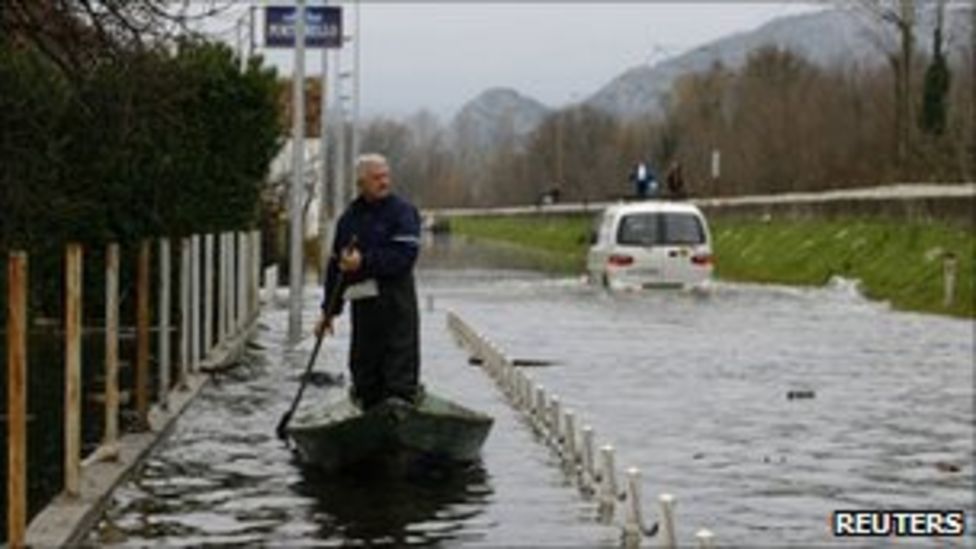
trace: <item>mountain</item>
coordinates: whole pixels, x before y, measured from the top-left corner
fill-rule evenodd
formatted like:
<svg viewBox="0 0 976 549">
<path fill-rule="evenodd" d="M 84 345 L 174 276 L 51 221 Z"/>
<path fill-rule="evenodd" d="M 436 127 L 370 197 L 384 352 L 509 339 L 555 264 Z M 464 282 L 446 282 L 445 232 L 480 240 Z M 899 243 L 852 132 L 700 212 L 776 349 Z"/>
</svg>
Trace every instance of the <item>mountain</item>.
<svg viewBox="0 0 976 549">
<path fill-rule="evenodd" d="M 550 109 L 538 101 L 509 88 L 492 88 L 482 93 L 465 104 L 451 122 L 451 130 L 455 137 L 457 143 L 467 150 L 476 150 L 493 147 L 504 142 L 519 141 L 532 132 L 550 112 Z"/>
<path fill-rule="evenodd" d="M 639 66 L 626 71 L 584 101 L 588 105 L 625 118 L 649 113 L 656 114 L 662 111 L 663 103 L 673 83 L 682 75 L 706 71 L 718 61 L 728 68 L 742 67 L 751 51 L 771 44 L 792 51 L 821 66 L 838 66 L 846 64 L 879 64 L 885 62 L 884 51 L 896 49 L 897 45 L 891 25 L 851 11 L 834 9 L 776 19 L 750 32 L 736 34 L 710 43 L 652 66 Z M 970 7 L 957 5 L 946 10 L 947 41 L 951 44 L 969 41 Z M 923 10 L 916 27 L 916 44 L 921 51 L 930 51 L 932 31 L 934 27 L 934 9 Z M 959 56 L 960 48 L 949 48 Z"/>
</svg>

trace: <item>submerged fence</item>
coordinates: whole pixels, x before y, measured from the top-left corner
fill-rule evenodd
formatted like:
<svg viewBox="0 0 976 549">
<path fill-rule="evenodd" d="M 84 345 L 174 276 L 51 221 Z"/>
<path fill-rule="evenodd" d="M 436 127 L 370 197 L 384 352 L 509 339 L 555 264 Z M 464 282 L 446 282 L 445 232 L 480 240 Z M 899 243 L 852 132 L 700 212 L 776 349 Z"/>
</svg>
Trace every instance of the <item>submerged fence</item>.
<svg viewBox="0 0 976 549">
<path fill-rule="evenodd" d="M 675 497 L 669 494 L 660 494 L 658 500 L 660 507 L 660 520 L 649 527 L 645 520 L 642 493 L 642 473 L 637 467 L 626 468 L 626 483 L 623 489 L 618 481 L 614 447 L 608 444 L 600 447 L 597 460 L 595 431 L 554 395 L 550 394 L 521 370 L 492 342 L 478 333 L 452 311 L 447 316 L 448 327 L 462 346 L 478 359 L 487 373 L 492 377 L 514 409 L 521 412 L 532 429 L 557 455 L 567 476 L 577 485 L 583 497 L 597 499 L 597 520 L 607 524 L 618 524 L 621 532 L 621 541 L 625 547 L 638 547 L 643 539 L 661 534 L 661 546 L 672 548 L 678 546 L 674 522 Z M 700 547 L 712 547 L 714 543 L 713 533 L 705 528 L 695 534 Z M 624 508 L 624 515 L 616 511 L 618 505 Z"/>
<path fill-rule="evenodd" d="M 64 257 L 61 331 L 59 344 L 63 346 L 63 368 L 58 373 L 47 363 L 35 373 L 63 380 L 63 462 L 62 494 L 70 498 L 79 496 L 87 465 L 98 461 L 119 459 L 119 447 L 126 437 L 120 431 L 135 433 L 156 430 L 153 411 L 168 409 L 172 392 L 186 390 L 189 374 L 214 368 L 230 346 L 252 322 L 259 310 L 259 278 L 261 267 L 261 240 L 258 231 L 199 235 L 183 238 L 139 241 L 134 251 L 134 330 L 120 329 L 120 278 L 131 273 L 121 267 L 119 244 L 109 244 L 95 255 L 104 257 L 104 272 L 103 313 L 85 311 L 83 289 L 86 249 L 80 244 L 67 244 Z M 7 421 L 6 516 L 7 542 L 10 547 L 24 546 L 28 519 L 28 451 L 29 447 L 28 412 L 30 337 L 40 319 L 31 322 L 29 296 L 31 292 L 29 255 L 21 250 L 8 253 L 6 269 L 6 359 Z M 104 333 L 102 364 L 85 364 L 84 337 Z M 83 427 L 94 428 L 102 439 L 83 460 Z M 86 365 L 102 387 L 97 393 L 85 395 L 82 370 Z M 120 361 L 120 340 L 135 338 L 133 361 Z M 105 410 L 101 420 L 85 416 L 86 404 L 97 403 Z M 48 402 L 33 407 L 36 412 L 52 406 Z M 130 365 L 126 381 L 120 374 Z M 88 326 L 82 324 L 88 312 Z M 179 349 L 173 350 L 174 336 Z"/>
</svg>

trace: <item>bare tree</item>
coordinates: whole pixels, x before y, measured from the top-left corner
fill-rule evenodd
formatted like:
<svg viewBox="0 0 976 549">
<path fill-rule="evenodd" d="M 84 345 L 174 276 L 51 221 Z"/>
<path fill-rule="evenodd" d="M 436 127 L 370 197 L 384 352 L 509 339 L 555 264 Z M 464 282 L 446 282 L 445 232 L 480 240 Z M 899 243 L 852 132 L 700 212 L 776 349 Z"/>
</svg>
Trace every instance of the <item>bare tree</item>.
<svg viewBox="0 0 976 549">
<path fill-rule="evenodd" d="M 894 76 L 895 109 L 894 113 L 895 125 L 895 146 L 896 156 L 899 166 L 904 166 L 912 146 L 913 108 L 911 93 L 913 77 L 913 59 L 915 52 L 915 43 L 914 28 L 917 17 L 915 0 L 859 0 L 854 5 L 860 12 L 866 14 L 874 20 L 888 25 L 894 29 L 898 38 L 898 45 L 893 48 L 885 44 L 883 37 L 878 37 L 877 42 L 884 52 L 892 69 Z"/>
<path fill-rule="evenodd" d="M 3 0 L 0 4 L 0 40 L 34 47 L 53 62 L 69 77 L 75 77 L 95 64 L 100 59 L 117 55 L 123 52 L 169 42 L 191 33 L 189 23 L 213 16 L 232 8 L 232 0 Z"/>
</svg>

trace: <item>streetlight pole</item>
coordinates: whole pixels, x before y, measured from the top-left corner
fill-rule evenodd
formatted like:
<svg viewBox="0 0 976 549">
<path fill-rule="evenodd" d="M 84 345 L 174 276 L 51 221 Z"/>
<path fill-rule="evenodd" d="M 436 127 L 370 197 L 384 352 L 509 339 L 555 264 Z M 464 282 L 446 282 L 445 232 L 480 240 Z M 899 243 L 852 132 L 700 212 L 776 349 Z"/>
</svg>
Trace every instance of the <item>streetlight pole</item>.
<svg viewBox="0 0 976 549">
<path fill-rule="evenodd" d="M 360 0 L 356 0 L 355 7 L 354 58 L 354 65 L 353 69 L 354 75 L 354 83 L 352 114 L 353 123 L 352 132 L 352 152 L 353 164 L 357 160 L 360 154 L 360 106 L 361 84 L 361 54 L 362 34 L 361 23 Z"/>
<path fill-rule="evenodd" d="M 298 343 L 302 330 L 302 316 L 303 262 L 302 257 L 303 221 L 302 196 L 304 173 L 305 95 L 304 91 L 305 37 L 305 0 L 296 0 L 295 47 L 293 78 L 293 162 L 292 167 L 293 175 L 290 193 L 290 221 L 289 308 L 288 338 L 291 343 Z"/>
<path fill-rule="evenodd" d="M 321 50 L 320 122 L 320 171 L 319 232 L 320 271 L 323 277 L 325 276 L 329 254 L 331 218 L 329 204 L 329 186 L 327 165 L 328 157 L 328 145 L 327 112 L 329 86 L 328 82 L 328 48 L 324 46 Z M 328 6 L 328 0 L 324 0 L 324 4 Z"/>
</svg>

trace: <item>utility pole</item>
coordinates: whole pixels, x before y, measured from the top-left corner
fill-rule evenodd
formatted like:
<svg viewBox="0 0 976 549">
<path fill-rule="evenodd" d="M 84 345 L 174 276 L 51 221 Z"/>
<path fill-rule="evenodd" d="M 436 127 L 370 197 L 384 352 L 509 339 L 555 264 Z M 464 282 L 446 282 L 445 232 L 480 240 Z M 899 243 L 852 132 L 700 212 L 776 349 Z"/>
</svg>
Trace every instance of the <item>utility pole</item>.
<svg viewBox="0 0 976 549">
<path fill-rule="evenodd" d="M 256 6 L 252 3 L 249 7 L 249 57 L 253 57 L 256 50 L 256 32 L 255 28 L 256 24 Z"/>
<path fill-rule="evenodd" d="M 320 272 L 324 280 L 328 263 L 331 240 L 331 230 L 333 218 L 331 211 L 337 208 L 330 208 L 329 198 L 335 201 L 334 193 L 329 193 L 328 162 L 328 146 L 327 111 L 329 87 L 328 82 L 328 48 L 323 46 L 321 53 L 320 129 L 320 174 L 321 178 L 320 185 L 319 232 Z M 323 4 L 328 5 L 327 0 Z"/>
<path fill-rule="evenodd" d="M 356 0 L 355 7 L 354 60 L 354 78 L 353 109 L 352 148 L 352 156 L 354 169 L 360 153 L 360 106 L 361 84 L 361 50 L 362 38 L 360 0 Z"/>
<path fill-rule="evenodd" d="M 302 256 L 303 222 L 302 197 L 304 174 L 305 94 L 304 70 L 305 58 L 305 0 L 296 0 L 296 7 L 294 68 L 293 69 L 293 162 L 292 167 L 293 175 L 290 193 L 290 218 L 289 309 L 288 338 L 290 343 L 296 343 L 300 340 L 302 329 L 303 260 Z"/>
</svg>

